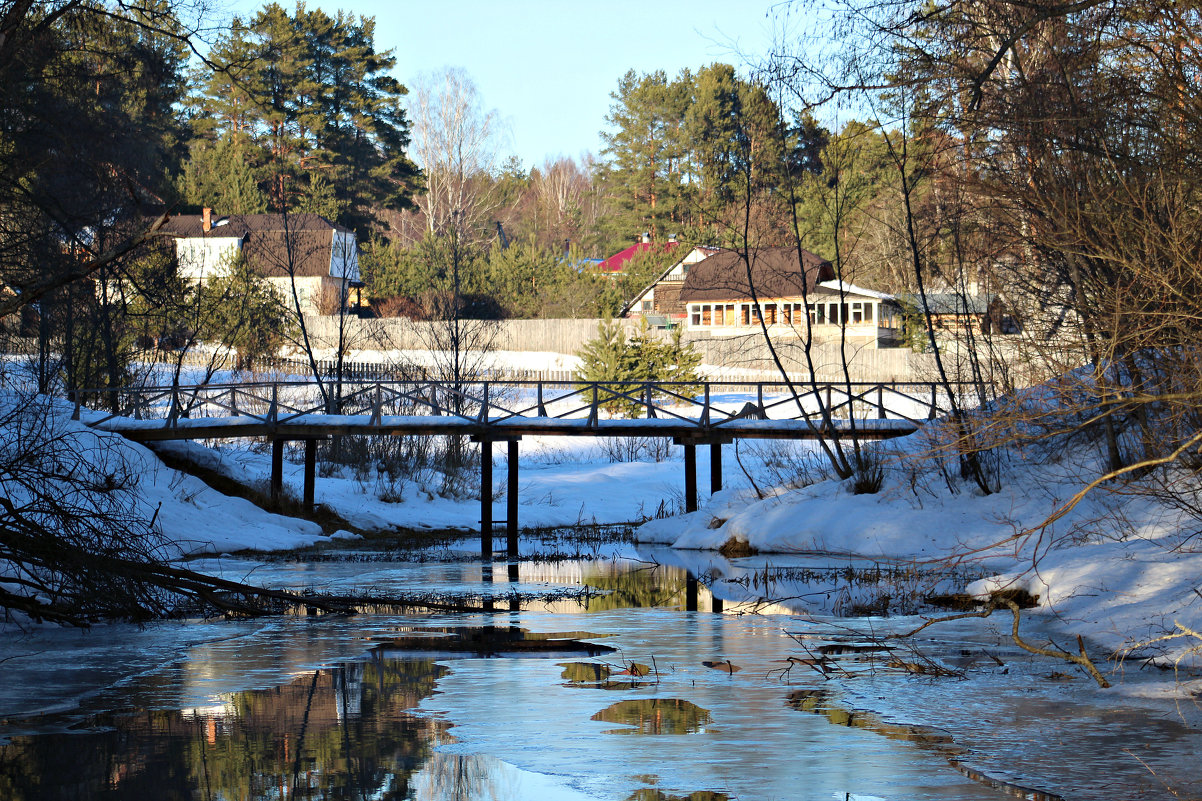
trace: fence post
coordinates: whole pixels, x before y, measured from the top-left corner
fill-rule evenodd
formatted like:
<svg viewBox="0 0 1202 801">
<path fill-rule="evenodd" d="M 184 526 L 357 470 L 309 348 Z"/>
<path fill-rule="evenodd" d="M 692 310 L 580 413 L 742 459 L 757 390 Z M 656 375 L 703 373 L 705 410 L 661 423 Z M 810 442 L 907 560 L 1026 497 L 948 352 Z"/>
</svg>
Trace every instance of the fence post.
<svg viewBox="0 0 1202 801">
<path fill-rule="evenodd" d="M 482 391 L 482 405 L 478 417 L 478 421 L 483 422 L 488 422 L 489 400 L 489 382 L 484 380 Z"/>
<path fill-rule="evenodd" d="M 646 419 L 656 419 L 656 413 L 652 403 L 652 390 L 649 382 L 644 384 L 644 390 L 646 414 Z"/>
<path fill-rule="evenodd" d="M 710 424 L 711 388 L 708 380 L 704 386 L 704 404 L 699 423 L 707 428 Z M 762 401 L 761 408 L 762 410 Z"/>
<path fill-rule="evenodd" d="M 382 390 L 381 386 L 378 382 L 375 387 L 375 394 L 372 412 L 369 425 L 378 426 L 382 424 Z"/>
<path fill-rule="evenodd" d="M 598 424 L 599 415 L 598 412 L 598 384 L 593 381 L 592 388 L 592 397 L 590 410 L 587 422 L 587 426 L 594 427 Z"/>
<path fill-rule="evenodd" d="M 887 419 L 887 415 L 884 404 L 884 398 L 883 385 L 878 385 L 877 390 L 878 419 Z"/>
<path fill-rule="evenodd" d="M 271 400 L 267 412 L 267 422 L 274 423 L 278 420 L 278 383 L 273 383 L 272 386 Z"/>
<path fill-rule="evenodd" d="M 544 404 L 543 389 L 543 383 L 540 379 L 537 385 L 537 416 L 542 417 L 547 417 L 548 415 Z"/>
</svg>

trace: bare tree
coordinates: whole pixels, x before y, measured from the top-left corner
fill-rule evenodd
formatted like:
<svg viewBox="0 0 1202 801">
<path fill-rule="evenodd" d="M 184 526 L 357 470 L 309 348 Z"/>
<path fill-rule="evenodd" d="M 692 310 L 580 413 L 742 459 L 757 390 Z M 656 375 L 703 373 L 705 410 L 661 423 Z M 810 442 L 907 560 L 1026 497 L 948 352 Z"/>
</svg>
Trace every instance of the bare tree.
<svg viewBox="0 0 1202 801">
<path fill-rule="evenodd" d="M 467 245 L 487 234 L 486 220 L 491 210 L 492 173 L 496 163 L 500 126 L 496 111 L 483 111 L 475 84 L 462 69 L 448 68 L 440 73 L 426 73 L 418 77 L 410 93 L 412 128 L 411 153 L 422 168 L 426 181 L 426 191 L 417 201 L 425 217 L 428 233 L 438 236 L 454 236 Z"/>
</svg>

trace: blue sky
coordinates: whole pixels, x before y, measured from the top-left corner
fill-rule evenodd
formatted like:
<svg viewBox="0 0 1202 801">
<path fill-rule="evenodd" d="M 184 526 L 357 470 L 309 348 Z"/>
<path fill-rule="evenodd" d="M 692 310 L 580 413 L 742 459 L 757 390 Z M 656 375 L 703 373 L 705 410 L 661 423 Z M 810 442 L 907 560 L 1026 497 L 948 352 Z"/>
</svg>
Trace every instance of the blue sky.
<svg viewBox="0 0 1202 801">
<path fill-rule="evenodd" d="M 694 69 L 717 60 L 738 66 L 765 53 L 771 44 L 781 0 L 611 0 L 607 2 L 571 2 L 563 0 L 391 0 L 311 0 L 307 5 L 333 12 L 339 9 L 376 18 L 376 49 L 395 49 L 397 78 L 408 85 L 418 73 L 448 67 L 463 67 L 476 83 L 485 107 L 495 109 L 507 125 L 509 140 L 501 151 L 517 155 L 527 169 L 559 155 L 578 157 L 585 152 L 600 153 L 600 132 L 619 78 L 630 68 L 641 73 L 663 68 L 671 77 L 684 68 Z M 264 3 L 239 0 L 231 9 L 246 16 Z"/>
</svg>

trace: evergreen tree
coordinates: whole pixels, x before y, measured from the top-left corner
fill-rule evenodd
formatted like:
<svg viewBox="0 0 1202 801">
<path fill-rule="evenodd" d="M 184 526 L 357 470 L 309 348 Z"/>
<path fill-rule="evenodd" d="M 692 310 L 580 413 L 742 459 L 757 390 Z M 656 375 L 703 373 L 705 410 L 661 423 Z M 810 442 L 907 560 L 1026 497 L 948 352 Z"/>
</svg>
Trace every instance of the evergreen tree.
<svg viewBox="0 0 1202 801">
<path fill-rule="evenodd" d="M 407 90 L 387 73 L 396 65 L 392 53 L 374 51 L 374 19 L 306 10 L 301 4 L 293 14 L 271 2 L 246 21 L 237 19 L 213 47 L 209 58 L 221 68 L 195 74 L 190 111 L 196 138 L 214 143 L 231 136 L 246 144 L 244 160 L 253 164 L 261 192 L 269 198 L 271 209 L 322 209 L 336 213 L 336 219 L 365 233 L 367 225 L 380 210 L 409 208 L 418 173 L 405 153 L 409 140 L 408 126 L 401 100 Z M 197 196 L 186 195 L 185 200 L 197 204 Z"/>
<path fill-rule="evenodd" d="M 644 318 L 635 334 L 628 341 L 620 323 L 611 319 L 602 321 L 598 337 L 586 343 L 579 354 L 582 363 L 577 375 L 586 382 L 626 382 L 679 383 L 671 389 L 674 394 L 685 395 L 691 391 L 689 384 L 699 381 L 698 370 L 702 356 L 691 347 L 683 344 L 679 328 L 668 342 L 652 333 Z M 635 394 L 641 399 L 636 390 L 610 391 L 600 388 L 597 394 L 603 409 L 616 416 L 635 417 L 644 413 L 645 405 L 624 395 Z M 652 391 L 652 399 L 666 397 L 665 393 Z"/>
<path fill-rule="evenodd" d="M 618 88 L 611 96 L 615 100 L 605 121 L 613 130 L 601 133 L 605 146 L 601 152 L 608 160 L 601 173 L 607 193 L 617 206 L 617 223 L 625 234 L 619 239 L 628 239 L 631 233 L 646 230 L 655 238 L 684 221 L 685 211 L 683 204 L 686 149 L 682 140 L 682 126 L 691 93 L 692 76 L 686 71 L 674 82 L 669 82 L 665 73 L 660 71 L 641 76 L 631 69 L 620 81 Z"/>
</svg>

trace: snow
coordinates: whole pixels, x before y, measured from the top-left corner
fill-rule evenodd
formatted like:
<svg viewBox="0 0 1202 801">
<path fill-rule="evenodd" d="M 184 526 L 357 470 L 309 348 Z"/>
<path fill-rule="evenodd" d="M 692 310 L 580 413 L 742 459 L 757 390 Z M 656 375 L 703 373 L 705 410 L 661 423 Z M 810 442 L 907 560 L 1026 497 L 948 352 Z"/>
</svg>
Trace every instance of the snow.
<svg viewBox="0 0 1202 801">
<path fill-rule="evenodd" d="M 167 557 L 206 553 L 221 553 L 246 549 L 271 550 L 305 547 L 326 539 L 319 524 L 267 512 L 248 501 L 223 495 L 193 476 L 167 467 L 152 451 L 117 434 L 92 429 L 82 421 L 71 421 L 71 406 L 59 403 L 51 407 L 54 428 L 61 437 L 77 439 L 84 470 L 92 473 L 102 470 L 105 463 L 113 459 L 123 464 L 134 483 L 131 489 L 146 518 L 154 517 L 163 541 L 163 552 Z"/>
</svg>

